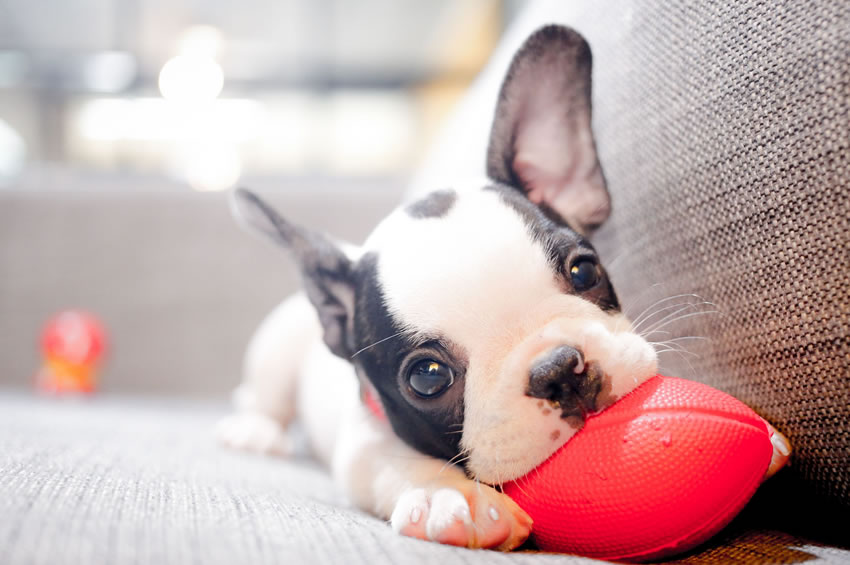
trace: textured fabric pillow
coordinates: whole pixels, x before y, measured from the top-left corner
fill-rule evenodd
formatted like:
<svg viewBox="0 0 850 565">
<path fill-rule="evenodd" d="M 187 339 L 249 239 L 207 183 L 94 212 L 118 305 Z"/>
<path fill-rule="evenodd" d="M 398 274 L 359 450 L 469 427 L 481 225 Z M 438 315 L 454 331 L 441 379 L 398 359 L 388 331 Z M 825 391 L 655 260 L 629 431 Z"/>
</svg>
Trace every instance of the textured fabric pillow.
<svg viewBox="0 0 850 565">
<path fill-rule="evenodd" d="M 234 452 L 217 446 L 210 435 L 217 419 L 227 412 L 227 406 L 174 400 L 97 397 L 80 402 L 0 392 L 0 546 L 0 561 L 5 565 L 131 565 L 239 564 L 264 565 L 316 564 L 337 565 L 411 565 L 439 563 L 473 565 L 590 565 L 603 562 L 572 556 L 523 552 L 505 553 L 469 550 L 398 536 L 387 523 L 350 506 L 324 470 L 301 455 L 286 460 Z M 681 563 L 689 565 L 740 563 L 848 563 L 850 551 L 792 536 L 747 519 L 746 514 L 699 551 L 682 557 Z"/>
<path fill-rule="evenodd" d="M 788 475 L 808 483 L 802 493 L 816 493 L 850 509 L 850 33 L 850 10 L 845 3 L 821 2 L 801 3 L 736 3 L 690 2 L 676 6 L 654 1 L 618 17 L 612 31 L 606 9 L 595 4 L 571 22 L 588 35 L 595 54 L 596 132 L 615 208 L 610 224 L 600 233 L 596 244 L 610 263 L 615 287 L 633 316 L 652 306 L 653 315 L 643 317 L 643 329 L 658 328 L 649 338 L 659 343 L 665 372 L 709 383 L 742 399 L 791 438 L 795 451 Z"/>
</svg>

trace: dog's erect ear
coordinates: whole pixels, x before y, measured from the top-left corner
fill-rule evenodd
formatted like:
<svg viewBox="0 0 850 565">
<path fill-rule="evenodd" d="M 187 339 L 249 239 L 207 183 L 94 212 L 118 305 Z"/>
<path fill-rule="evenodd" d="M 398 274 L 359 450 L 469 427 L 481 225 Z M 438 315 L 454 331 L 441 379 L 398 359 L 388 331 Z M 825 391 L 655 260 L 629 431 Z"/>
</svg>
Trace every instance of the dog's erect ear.
<svg viewBox="0 0 850 565">
<path fill-rule="evenodd" d="M 598 159 L 591 126 L 591 53 L 588 44 L 577 32 L 562 26 L 550 25 L 539 30 L 529 37 L 515 56 L 500 91 L 487 154 L 487 173 L 494 180 L 523 189 L 534 203 L 546 204 L 557 212 L 575 229 L 587 235 L 605 221 L 610 213 L 610 201 L 605 181 Z"/>
<path fill-rule="evenodd" d="M 258 232 L 291 251 L 299 266 L 306 291 L 320 318 L 324 331 L 324 341 L 335 354 L 346 359 L 351 356 L 350 331 L 354 303 L 353 266 L 351 261 L 338 246 L 320 234 L 304 229 L 285 220 L 272 208 L 255 194 L 244 189 L 237 189 L 231 195 L 231 206 L 234 216 L 253 231 Z"/>
</svg>

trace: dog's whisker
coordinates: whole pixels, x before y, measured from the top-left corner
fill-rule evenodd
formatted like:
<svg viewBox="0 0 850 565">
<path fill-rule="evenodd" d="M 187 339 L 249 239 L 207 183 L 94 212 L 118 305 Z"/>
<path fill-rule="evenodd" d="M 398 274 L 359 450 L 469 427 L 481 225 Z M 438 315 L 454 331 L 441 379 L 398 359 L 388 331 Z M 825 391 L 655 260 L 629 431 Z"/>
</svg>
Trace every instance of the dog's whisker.
<svg viewBox="0 0 850 565">
<path fill-rule="evenodd" d="M 709 341 L 709 338 L 698 336 L 683 336 L 657 342 L 649 341 L 659 356 L 663 353 L 676 353 L 688 366 L 692 374 L 697 373 L 687 356 L 701 360 L 701 356 L 686 349 L 682 343 L 691 340 L 698 340 Z"/>
<path fill-rule="evenodd" d="M 441 468 L 439 472 L 440 474 L 444 472 L 450 465 L 459 465 L 467 460 L 471 457 L 471 453 L 467 450 L 462 450 L 454 456 L 445 463 Z"/>
<path fill-rule="evenodd" d="M 692 293 L 685 293 L 667 297 L 660 299 L 646 307 L 634 320 L 635 324 L 639 323 L 642 318 L 649 313 L 657 306 L 673 300 L 685 298 L 695 298 L 701 300 L 701 297 Z M 656 284 L 643 291 L 644 293 L 648 290 L 664 283 L 656 283 Z"/>
<path fill-rule="evenodd" d="M 451 462 L 446 462 L 437 474 L 441 474 L 447 470 L 451 466 L 459 466 L 468 460 L 471 456 L 467 456 L 463 458 L 450 463 Z"/>
<path fill-rule="evenodd" d="M 692 307 L 707 306 L 717 307 L 718 306 L 709 300 L 706 300 L 696 294 L 680 294 L 675 296 L 671 296 L 670 299 L 663 302 L 655 303 L 652 310 L 646 309 L 638 322 L 639 325 L 649 323 L 650 319 L 663 312 L 686 306 Z M 676 302 L 671 301 L 676 300 Z"/>
<path fill-rule="evenodd" d="M 669 305 L 658 309 L 647 315 L 642 317 L 639 321 L 634 322 L 635 332 L 644 324 L 648 323 L 652 318 L 664 312 L 678 308 L 686 309 L 691 308 L 696 308 L 702 306 L 711 306 L 716 307 L 716 305 L 707 301 L 703 301 L 699 302 L 687 302 Z"/>
<path fill-rule="evenodd" d="M 670 340 L 667 341 L 670 342 L 674 342 L 682 340 L 699 340 L 710 341 L 710 338 L 702 336 L 682 336 L 680 337 L 674 338 Z M 665 333 L 669 333 L 671 332 L 667 332 Z"/>
<path fill-rule="evenodd" d="M 468 451 L 463 449 L 460 451 L 455 455 L 447 461 L 447 464 L 451 464 L 455 462 L 455 460 L 463 456 L 468 454 Z"/>
<path fill-rule="evenodd" d="M 663 341 L 658 341 L 656 342 L 652 341 L 648 342 L 658 351 L 661 351 L 657 348 L 662 347 L 669 349 L 672 349 L 689 352 L 683 344 L 682 342 L 686 340 L 690 340 L 711 341 L 707 338 L 698 336 L 685 336 L 683 337 L 675 338 Z"/>
<path fill-rule="evenodd" d="M 538 466 L 534 468 L 535 475 L 538 480 L 540 476 L 540 467 L 538 464 Z M 527 478 L 527 475 L 526 476 Z"/>
<path fill-rule="evenodd" d="M 526 499 L 530 499 L 527 490 L 523 489 L 522 484 L 523 480 L 527 481 L 528 479 L 527 475 L 513 482 L 519 491 L 521 492 Z M 539 469 L 535 468 L 535 471 L 539 473 Z M 500 487 L 503 489 L 502 483 L 500 481 Z"/>
<path fill-rule="evenodd" d="M 358 351 L 349 358 L 352 359 L 361 353 L 369 349 L 387 341 L 396 337 L 400 336 L 405 331 L 400 331 L 392 335 L 382 339 L 363 348 Z"/>
<path fill-rule="evenodd" d="M 634 326 L 637 331 L 645 324 L 652 323 L 651 320 L 655 317 L 671 310 L 682 308 L 684 309 L 691 308 L 696 308 L 705 304 L 704 303 L 682 302 L 668 305 L 660 308 L 646 315 L 636 322 Z"/>
<path fill-rule="evenodd" d="M 657 341 L 648 341 L 654 348 L 662 348 L 680 351 L 688 351 L 686 343 L 682 343 L 681 338 L 672 338 L 672 339 Z M 699 338 L 688 336 L 688 339 L 701 339 L 707 341 L 709 340 L 706 338 Z"/>
<path fill-rule="evenodd" d="M 677 353 L 680 357 L 688 366 L 691 372 L 691 376 L 696 375 L 696 371 L 693 366 L 689 359 L 681 352 L 683 351 L 675 350 L 664 351 L 669 352 Z M 698 355 L 695 357 L 700 358 Z"/>
<path fill-rule="evenodd" d="M 646 338 L 664 327 L 668 326 L 673 323 L 693 317 L 711 314 L 718 314 L 722 312 L 719 310 L 708 310 L 704 311 L 694 312 L 670 319 L 658 324 L 657 326 L 647 330 L 647 332 L 640 335 L 645 338 Z"/>
<path fill-rule="evenodd" d="M 710 339 L 706 337 L 698 336 L 682 336 L 680 337 L 672 338 L 667 340 L 659 341 L 647 341 L 652 345 L 672 345 L 681 346 L 680 341 L 691 340 L 695 340 L 710 341 Z M 665 331 L 664 331 L 658 333 L 662 333 L 671 333 L 669 332 Z"/>
<path fill-rule="evenodd" d="M 675 348 L 664 348 L 660 349 L 656 349 L 657 354 L 666 353 L 671 353 L 669 352 L 677 353 L 681 355 L 689 355 L 695 358 L 699 359 L 701 357 L 697 354 L 686 350 Z"/>
<path fill-rule="evenodd" d="M 662 327 L 663 323 L 672 317 L 675 317 L 693 308 L 690 304 L 683 305 L 679 304 L 674 306 L 675 310 L 660 319 L 652 322 L 649 327 L 641 331 L 639 334 L 645 336 L 650 335 L 643 332 L 650 331 Z"/>
<path fill-rule="evenodd" d="M 633 322 L 637 324 L 643 320 L 645 316 L 650 315 L 655 307 L 675 299 L 687 297 L 691 295 L 684 294 L 686 295 L 678 295 L 670 296 L 662 298 L 643 308 L 639 314 L 634 318 Z"/>
<path fill-rule="evenodd" d="M 690 309 L 695 309 L 706 306 L 716 308 L 715 304 L 705 301 L 704 302 L 696 303 L 679 304 L 663 309 L 668 310 L 676 308 L 674 312 L 669 313 L 659 320 L 654 320 L 650 326 L 650 327 L 645 330 L 661 328 L 667 320 L 671 318 L 674 318 L 680 314 Z M 643 323 L 646 323 L 650 318 L 646 318 Z M 696 310 L 699 311 L 708 311 L 706 310 Z"/>
<path fill-rule="evenodd" d="M 652 333 L 658 333 L 663 334 L 672 335 L 672 332 L 665 330 L 658 330 Z M 642 336 L 640 337 L 646 337 L 642 334 L 638 334 Z"/>
<path fill-rule="evenodd" d="M 688 351 L 682 345 L 678 344 L 670 344 L 666 343 L 650 342 L 653 347 L 656 351 L 669 350 Z"/>
<path fill-rule="evenodd" d="M 645 296 L 651 291 L 667 283 L 659 282 L 648 286 L 641 291 L 638 295 L 628 301 L 624 301 L 623 306 L 623 312 L 629 312 L 632 308 L 641 303 Z M 645 311 L 646 309 L 642 310 Z"/>
<path fill-rule="evenodd" d="M 452 465 L 459 466 L 466 462 L 467 461 L 471 458 L 471 454 L 468 454 L 463 457 L 452 462 Z"/>
</svg>

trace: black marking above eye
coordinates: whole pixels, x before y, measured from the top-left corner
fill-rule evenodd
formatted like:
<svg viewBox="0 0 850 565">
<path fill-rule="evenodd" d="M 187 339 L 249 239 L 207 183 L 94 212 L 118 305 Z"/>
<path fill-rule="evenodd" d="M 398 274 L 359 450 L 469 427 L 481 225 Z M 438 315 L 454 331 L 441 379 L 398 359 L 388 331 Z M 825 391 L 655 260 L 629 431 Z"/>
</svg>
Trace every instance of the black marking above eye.
<svg viewBox="0 0 850 565">
<path fill-rule="evenodd" d="M 439 218 L 444 217 L 452 208 L 457 198 L 457 193 L 451 189 L 446 189 L 433 192 L 409 205 L 405 208 L 406 212 L 412 217 L 416 219 Z"/>
<path fill-rule="evenodd" d="M 601 280 L 599 265 L 597 261 L 591 258 L 583 257 L 574 261 L 570 267 L 569 271 L 571 280 L 573 287 L 576 291 L 586 291 L 596 286 Z"/>
<path fill-rule="evenodd" d="M 408 371 L 408 382 L 412 391 L 418 396 L 422 398 L 434 398 L 440 395 L 448 389 L 454 382 L 455 377 L 454 372 L 451 368 L 444 364 L 432 359 L 422 359 L 413 364 Z"/>
</svg>

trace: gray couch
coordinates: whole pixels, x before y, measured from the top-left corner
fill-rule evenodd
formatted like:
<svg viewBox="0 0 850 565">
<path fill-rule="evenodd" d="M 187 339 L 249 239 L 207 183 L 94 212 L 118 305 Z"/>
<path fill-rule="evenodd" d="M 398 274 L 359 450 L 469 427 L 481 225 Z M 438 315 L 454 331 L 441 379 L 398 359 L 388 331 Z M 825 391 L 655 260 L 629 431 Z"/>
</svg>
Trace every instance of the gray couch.
<svg viewBox="0 0 850 565">
<path fill-rule="evenodd" d="M 539 554 L 528 551 L 503 554 L 446 547 L 398 536 L 383 522 L 351 507 L 322 470 L 304 454 L 288 461 L 233 453 L 220 449 L 212 440 L 211 430 L 226 408 L 221 402 L 111 396 L 87 400 L 33 399 L 29 394 L 5 392 L 0 397 L 0 560 L 4 565 L 182 564 L 370 564 L 445 563 L 537 565 L 596 562 L 576 557 Z M 773 563 L 846 562 L 850 552 L 790 534 L 748 512 L 699 553 L 683 558 L 682 563 L 768 562 Z"/>
<path fill-rule="evenodd" d="M 796 451 L 790 466 L 758 492 L 746 511 L 710 543 L 680 559 L 682 563 L 850 563 L 850 10 L 844 2 L 708 3 L 550 2 L 521 25 L 538 24 L 535 17 L 573 25 L 588 37 L 595 54 L 594 111 L 599 150 L 616 208 L 596 244 L 607 259 L 622 300 L 633 314 L 663 297 L 695 293 L 720 313 L 679 320 L 670 327 L 674 337 L 707 336 L 688 345 L 688 353 L 663 355 L 663 372 L 704 381 L 745 400 L 791 439 Z M 32 398 L 26 391 L 0 395 L 0 562 L 49 563 L 563 563 L 584 559 L 527 552 L 508 554 L 466 551 L 396 537 L 385 524 L 350 507 L 319 470 L 306 457 L 288 461 L 239 456 L 217 449 L 209 436 L 213 422 L 225 411 L 225 391 L 236 382 L 240 351 L 259 317 L 294 284 L 292 273 L 274 250 L 235 232 L 220 196 L 141 192 L 129 194 L 0 193 L 0 383 L 7 389 L 22 388 L 38 361 L 31 344 L 45 315 L 72 302 L 100 312 L 113 332 L 113 351 L 103 386 L 108 391 L 156 393 L 157 397 L 105 395 L 82 403 Z M 330 189 L 318 193 L 281 191 L 269 195 L 307 222 L 340 235 L 357 237 L 392 204 L 398 193 Z M 356 217 L 361 223 L 339 234 L 338 219 Z M 184 399 L 201 389 L 214 400 Z"/>
</svg>

